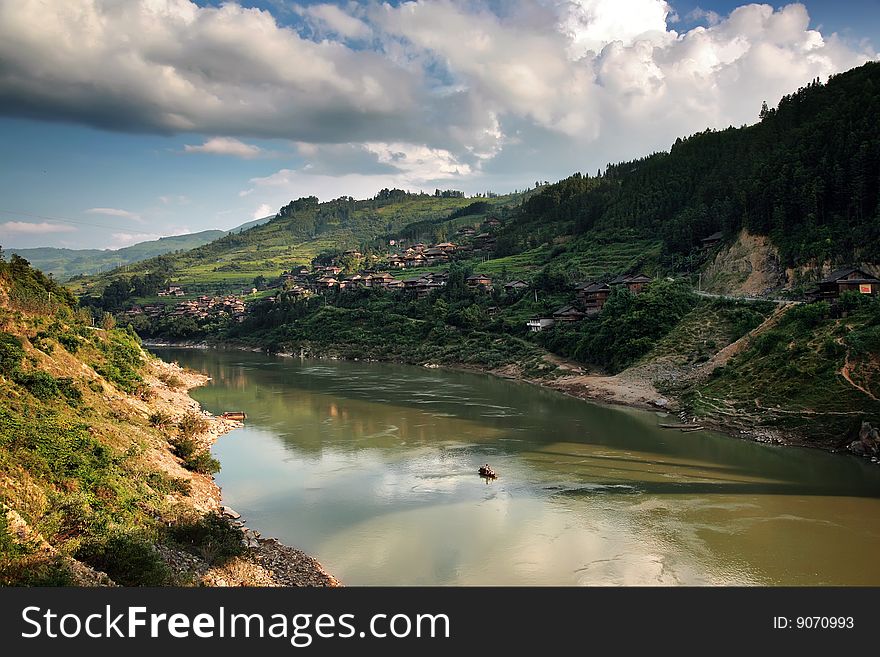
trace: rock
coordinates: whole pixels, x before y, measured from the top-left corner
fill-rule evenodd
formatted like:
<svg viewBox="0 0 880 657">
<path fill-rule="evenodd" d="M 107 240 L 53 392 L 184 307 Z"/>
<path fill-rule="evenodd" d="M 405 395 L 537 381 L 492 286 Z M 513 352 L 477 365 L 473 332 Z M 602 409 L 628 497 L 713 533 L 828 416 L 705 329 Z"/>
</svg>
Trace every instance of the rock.
<svg viewBox="0 0 880 657">
<path fill-rule="evenodd" d="M 234 510 L 230 507 L 224 505 L 222 508 L 222 514 L 230 518 L 237 520 L 241 518 L 241 515 Z"/>
<path fill-rule="evenodd" d="M 660 396 L 659 398 L 655 399 L 650 402 L 655 407 L 663 409 L 667 409 L 669 405 L 669 400 Z"/>
<path fill-rule="evenodd" d="M 880 454 L 880 432 L 867 421 L 863 421 L 860 428 L 858 440 L 850 443 L 849 448 L 853 453 L 861 455 L 872 456 Z"/>
</svg>

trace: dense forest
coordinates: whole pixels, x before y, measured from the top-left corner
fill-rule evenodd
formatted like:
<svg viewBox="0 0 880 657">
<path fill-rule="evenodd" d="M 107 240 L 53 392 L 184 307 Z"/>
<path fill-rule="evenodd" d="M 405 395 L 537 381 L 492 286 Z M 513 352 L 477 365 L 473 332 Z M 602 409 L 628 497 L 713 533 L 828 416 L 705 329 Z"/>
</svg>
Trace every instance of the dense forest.
<svg viewBox="0 0 880 657">
<path fill-rule="evenodd" d="M 666 264 L 673 265 L 698 245 L 701 239 L 720 230 L 728 240 L 742 230 L 770 236 L 786 266 L 828 261 L 849 262 L 875 257 L 880 251 L 880 121 L 880 63 L 871 63 L 831 78 L 826 85 L 816 80 L 782 99 L 776 109 L 755 110 L 761 121 L 747 127 L 705 131 L 676 141 L 669 152 L 658 153 L 638 160 L 611 165 L 597 176 L 579 174 L 547 187 L 524 202 L 519 215 L 498 240 L 499 255 L 517 253 L 566 234 L 622 239 L 659 235 L 663 241 Z"/>
</svg>

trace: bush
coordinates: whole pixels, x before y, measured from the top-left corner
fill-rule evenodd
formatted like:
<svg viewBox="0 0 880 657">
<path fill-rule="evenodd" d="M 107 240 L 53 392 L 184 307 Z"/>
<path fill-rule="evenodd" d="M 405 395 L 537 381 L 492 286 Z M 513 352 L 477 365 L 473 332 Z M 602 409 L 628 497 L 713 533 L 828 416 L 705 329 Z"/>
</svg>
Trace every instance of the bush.
<svg viewBox="0 0 880 657">
<path fill-rule="evenodd" d="M 208 421 L 200 414 L 193 411 L 188 411 L 181 419 L 178 423 L 178 429 L 182 437 L 187 438 L 192 438 L 207 431 L 210 425 Z"/>
<path fill-rule="evenodd" d="M 221 564 L 244 552 L 241 532 L 222 516 L 216 513 L 212 513 L 196 519 L 183 521 L 171 526 L 168 530 L 168 541 L 182 548 L 205 559 L 210 564 Z"/>
<path fill-rule="evenodd" d="M 0 555 L 0 586 L 29 587 L 56 587 L 69 586 L 75 583 L 70 569 L 61 557 L 54 556 L 48 557 L 36 554 L 17 557 L 8 557 Z"/>
<path fill-rule="evenodd" d="M 179 389 L 184 387 L 184 383 L 182 379 L 173 374 L 165 372 L 160 372 L 157 376 L 157 378 L 168 386 L 173 389 Z"/>
<path fill-rule="evenodd" d="M 106 535 L 89 538 L 80 545 L 75 554 L 76 558 L 105 573 L 117 583 L 126 586 L 161 586 L 169 581 L 170 571 L 153 545 L 147 537 L 136 531 L 115 531 Z"/>
<path fill-rule="evenodd" d="M 15 378 L 16 383 L 27 389 L 33 396 L 42 401 L 47 401 L 55 397 L 60 394 L 58 382 L 53 376 L 43 371 L 38 370 L 30 372 L 20 372 L 16 373 Z"/>
<path fill-rule="evenodd" d="M 148 421 L 151 426 L 159 428 L 164 428 L 171 424 L 172 420 L 170 415 L 161 411 L 156 411 L 149 416 Z"/>
<path fill-rule="evenodd" d="M 15 336 L 4 332 L 0 332 L 0 374 L 8 376 L 12 375 L 20 366 L 25 354 L 21 341 Z"/>
<path fill-rule="evenodd" d="M 171 441 L 174 453 L 182 459 L 184 467 L 189 470 L 203 474 L 214 474 L 220 471 L 220 463 L 210 455 L 208 450 L 199 449 L 198 445 L 194 439 L 185 437 L 177 437 Z"/>
<path fill-rule="evenodd" d="M 200 474 L 213 475 L 220 471 L 221 467 L 220 463 L 217 459 L 213 458 L 207 450 L 204 450 L 185 460 L 185 466 L 189 469 Z"/>
</svg>

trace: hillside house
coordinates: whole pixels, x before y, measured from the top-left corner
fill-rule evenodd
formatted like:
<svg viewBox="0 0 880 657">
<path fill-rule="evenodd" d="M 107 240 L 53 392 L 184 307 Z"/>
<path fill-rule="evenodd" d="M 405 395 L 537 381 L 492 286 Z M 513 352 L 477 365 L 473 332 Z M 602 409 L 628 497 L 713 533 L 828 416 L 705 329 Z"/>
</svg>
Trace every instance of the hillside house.
<svg viewBox="0 0 880 657">
<path fill-rule="evenodd" d="M 335 277 L 331 276 L 323 276 L 317 280 L 317 284 L 320 289 L 327 290 L 335 288 L 339 282 Z"/>
<path fill-rule="evenodd" d="M 175 286 L 170 286 L 165 289 L 158 291 L 157 295 L 160 297 L 167 297 L 171 296 L 176 297 L 181 297 L 185 296 L 185 292 L 181 287 Z"/>
<path fill-rule="evenodd" d="M 423 253 L 427 264 L 435 264 L 439 262 L 446 262 L 450 259 L 445 251 L 437 247 L 432 247 L 425 250 Z"/>
<path fill-rule="evenodd" d="M 536 317 L 528 320 L 526 324 L 531 332 L 539 332 L 543 330 L 554 326 L 555 322 L 554 318 L 542 317 Z"/>
<path fill-rule="evenodd" d="M 636 294 L 642 291 L 643 288 L 653 280 L 651 278 L 643 274 L 639 273 L 640 274 L 630 274 L 618 276 L 607 284 L 612 287 L 620 285 L 624 286 L 632 292 Z"/>
<path fill-rule="evenodd" d="M 465 237 L 471 237 L 475 235 L 477 231 L 473 227 L 469 226 L 464 226 L 457 231 L 457 235 L 458 234 Z"/>
<path fill-rule="evenodd" d="M 370 282 L 369 286 L 375 288 L 380 288 L 384 289 L 395 282 L 394 276 L 387 272 L 373 274 L 370 278 Z"/>
<path fill-rule="evenodd" d="M 481 274 L 474 274 L 466 279 L 467 286 L 484 290 L 492 286 L 492 280 L 488 276 Z"/>
<path fill-rule="evenodd" d="M 880 290 L 880 280 L 863 270 L 855 268 L 843 268 L 833 272 L 819 283 L 819 297 L 826 300 L 838 298 L 843 291 L 856 291 L 863 294 L 876 296 Z"/>
<path fill-rule="evenodd" d="M 442 242 L 433 247 L 439 249 L 448 254 L 450 254 L 455 251 L 457 247 L 454 243 L 448 242 Z"/>
<path fill-rule="evenodd" d="M 482 233 L 475 236 L 473 244 L 474 249 L 485 251 L 493 251 L 496 246 L 496 238 L 488 233 Z"/>
<path fill-rule="evenodd" d="M 422 266 L 426 264 L 426 257 L 420 252 L 415 252 L 411 255 L 404 256 L 405 266 L 408 267 L 417 267 Z"/>
<path fill-rule="evenodd" d="M 552 313 L 553 319 L 558 322 L 574 322 L 582 320 L 586 314 L 571 305 L 567 305 L 558 309 Z"/>
<path fill-rule="evenodd" d="M 700 240 L 702 249 L 709 249 L 715 246 L 721 242 L 723 238 L 723 234 L 720 230 Z"/>
<path fill-rule="evenodd" d="M 525 281 L 518 279 L 511 281 L 507 282 L 504 286 L 505 291 L 510 292 L 517 292 L 530 288 L 529 284 Z"/>
<path fill-rule="evenodd" d="M 500 226 L 502 222 L 496 217 L 491 217 L 486 219 L 483 225 L 489 228 L 495 228 Z"/>
<path fill-rule="evenodd" d="M 601 311 L 611 292 L 611 288 L 607 284 L 595 281 L 578 284 L 575 289 L 578 299 L 583 310 L 588 314 L 597 313 Z"/>
</svg>

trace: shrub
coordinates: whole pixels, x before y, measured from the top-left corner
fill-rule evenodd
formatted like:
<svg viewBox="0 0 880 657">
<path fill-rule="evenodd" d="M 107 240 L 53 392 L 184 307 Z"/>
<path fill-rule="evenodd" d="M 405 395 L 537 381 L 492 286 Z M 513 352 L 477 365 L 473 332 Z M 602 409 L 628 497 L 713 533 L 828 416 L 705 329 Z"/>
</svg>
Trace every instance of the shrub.
<svg viewBox="0 0 880 657">
<path fill-rule="evenodd" d="M 8 376 L 12 375 L 18 368 L 24 358 L 25 354 L 21 341 L 15 336 L 4 332 L 0 332 L 0 374 Z"/>
<path fill-rule="evenodd" d="M 0 556 L 0 586 L 31 587 L 54 587 L 69 586 L 75 583 L 69 567 L 61 557 L 55 556 L 48 557 L 36 554 L 17 557 L 8 557 Z"/>
<path fill-rule="evenodd" d="M 69 353 L 74 354 L 79 350 L 81 343 L 80 337 L 72 333 L 63 333 L 58 336 L 58 341 Z"/>
<path fill-rule="evenodd" d="M 164 372 L 160 372 L 157 376 L 157 378 L 168 386 L 173 389 L 178 389 L 183 387 L 184 383 L 182 379 L 175 375 L 170 373 Z"/>
<path fill-rule="evenodd" d="M 200 449 L 194 439 L 186 437 L 177 437 L 171 441 L 174 453 L 182 459 L 184 467 L 189 470 L 203 474 L 214 474 L 220 470 L 220 463 L 210 455 L 209 451 Z"/>
<path fill-rule="evenodd" d="M 171 424 L 172 420 L 170 415 L 162 411 L 156 411 L 149 416 L 148 421 L 151 426 L 159 428 L 164 428 Z"/>
<path fill-rule="evenodd" d="M 185 460 L 185 466 L 189 469 L 200 474 L 213 475 L 220 471 L 221 467 L 219 461 L 211 456 L 208 450 L 204 450 Z"/>
<path fill-rule="evenodd" d="M 80 545 L 75 554 L 76 558 L 105 573 L 117 583 L 126 586 L 161 586 L 169 581 L 170 571 L 149 539 L 140 532 L 119 530 L 110 533 L 89 538 Z"/>
<path fill-rule="evenodd" d="M 53 376 L 40 370 L 28 372 L 20 372 L 16 373 L 15 378 L 16 383 L 27 389 L 33 396 L 42 401 L 47 401 L 60 394 L 58 382 Z"/>
<path fill-rule="evenodd" d="M 216 513 L 212 513 L 196 519 L 184 520 L 171 526 L 168 530 L 167 540 L 192 553 L 202 557 L 210 564 L 221 564 L 244 552 L 241 532 L 222 516 Z"/>
<path fill-rule="evenodd" d="M 203 433 L 208 430 L 210 424 L 203 416 L 198 413 L 193 411 L 188 411 L 181 419 L 178 423 L 178 429 L 182 437 L 187 438 L 192 438 Z"/>
</svg>

